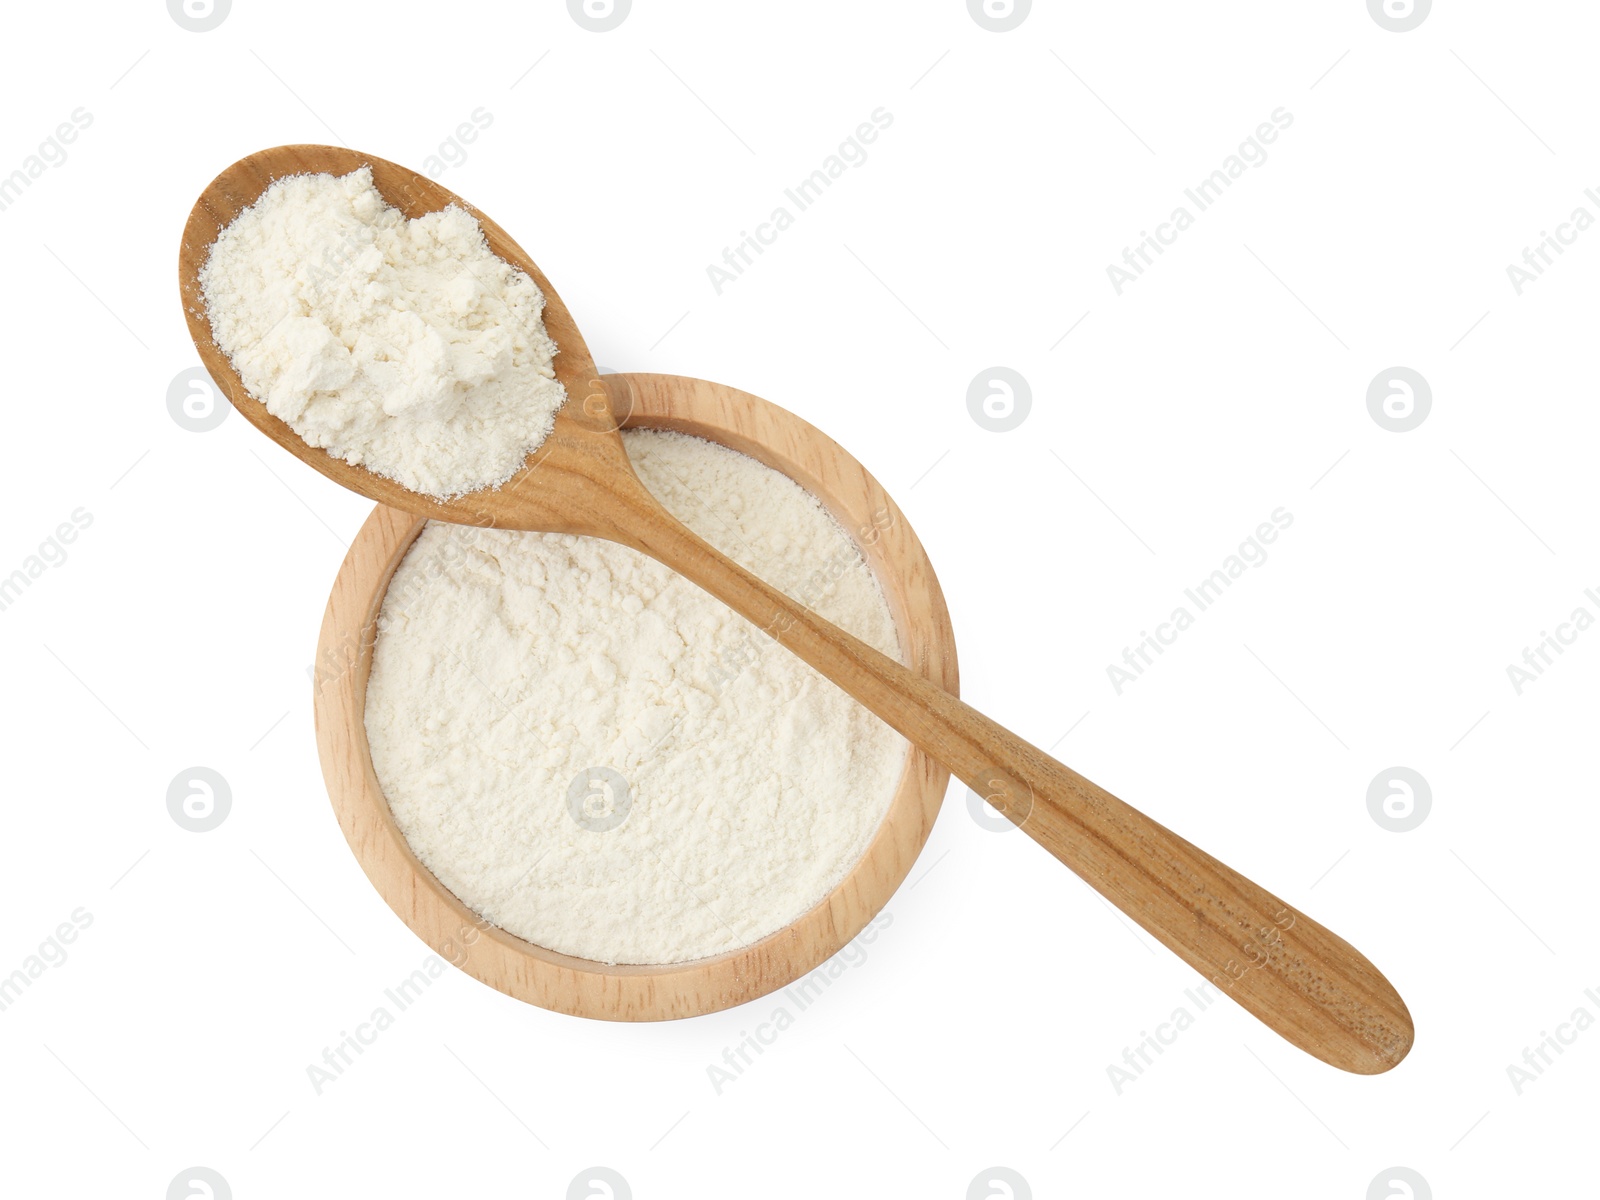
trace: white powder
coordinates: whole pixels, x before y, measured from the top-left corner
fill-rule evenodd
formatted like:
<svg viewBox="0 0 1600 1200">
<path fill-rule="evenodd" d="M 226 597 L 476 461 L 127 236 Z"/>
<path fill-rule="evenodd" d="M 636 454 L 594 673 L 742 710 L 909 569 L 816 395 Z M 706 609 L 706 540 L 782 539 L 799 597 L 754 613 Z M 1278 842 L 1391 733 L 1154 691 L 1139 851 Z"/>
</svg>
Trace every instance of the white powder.
<svg viewBox="0 0 1600 1200">
<path fill-rule="evenodd" d="M 861 856 L 887 810 L 905 763 L 906 741 L 766 635 L 681 577 L 630 549 L 586 538 L 429 524 L 396 571 L 383 606 L 364 715 L 373 764 L 398 825 L 422 862 L 463 902 L 496 924 L 538 945 L 591 960 L 655 964 L 687 961 L 738 948 L 782 928 L 821 900 Z M 624 439 L 642 481 L 679 519 L 740 563 L 883 652 L 900 656 L 887 602 L 855 544 L 815 499 L 781 474 L 726 448 L 682 434 L 635 431 Z M 569 788 L 579 776 L 578 817 L 569 808 Z"/>
<path fill-rule="evenodd" d="M 556 348 L 542 324 L 544 296 L 530 277 L 492 254 L 477 220 L 456 206 L 409 221 L 383 201 L 366 167 L 345 176 L 301 175 L 277 180 L 220 234 L 199 277 L 216 344 L 228 355 L 247 390 L 309 443 L 423 493 L 443 498 L 504 483 L 544 439 L 566 395 L 551 369 Z"/>
</svg>

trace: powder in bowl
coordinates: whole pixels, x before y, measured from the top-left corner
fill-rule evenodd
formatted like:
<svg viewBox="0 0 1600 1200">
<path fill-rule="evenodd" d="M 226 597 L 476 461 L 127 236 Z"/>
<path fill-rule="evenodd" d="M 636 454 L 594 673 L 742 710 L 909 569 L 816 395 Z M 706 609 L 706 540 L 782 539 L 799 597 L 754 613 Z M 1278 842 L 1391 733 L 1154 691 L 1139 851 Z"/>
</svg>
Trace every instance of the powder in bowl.
<svg viewBox="0 0 1600 1200">
<path fill-rule="evenodd" d="M 494 255 L 476 218 L 455 205 L 411 220 L 383 201 L 366 166 L 347 175 L 311 174 L 279 178 L 218 235 L 199 277 L 215 343 L 229 358 L 249 393 L 309 443 L 421 493 L 441 499 L 502 484 L 546 438 L 566 394 L 551 365 L 557 349 L 541 321 L 546 298 L 531 277 Z"/>
<path fill-rule="evenodd" d="M 625 547 L 587 538 L 429 524 L 396 570 L 383 602 L 366 699 L 365 723 L 373 766 L 396 823 L 424 866 L 469 907 L 511 933 L 554 951 L 607 963 L 678 964 L 737 949 L 781 929 L 822 900 L 859 860 L 890 807 L 908 756 L 905 740 L 748 622 L 668 569 Z M 855 543 L 817 501 L 792 481 L 742 454 L 684 434 L 630 430 L 623 439 L 640 477 L 674 514 L 729 556 L 883 652 L 899 656 L 897 634 L 886 600 Z"/>
</svg>

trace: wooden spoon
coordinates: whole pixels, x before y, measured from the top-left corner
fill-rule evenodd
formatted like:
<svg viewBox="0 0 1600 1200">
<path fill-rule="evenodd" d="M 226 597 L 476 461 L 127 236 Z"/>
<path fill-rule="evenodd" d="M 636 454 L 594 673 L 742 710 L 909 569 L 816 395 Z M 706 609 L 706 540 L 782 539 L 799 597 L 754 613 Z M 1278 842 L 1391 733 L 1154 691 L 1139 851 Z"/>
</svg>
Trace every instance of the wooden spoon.
<svg viewBox="0 0 1600 1200">
<path fill-rule="evenodd" d="M 1400 996 L 1373 964 L 1343 939 L 948 693 L 827 622 L 726 558 L 672 517 L 636 478 L 622 444 L 616 413 L 631 403 L 625 386 L 600 377 L 570 313 L 535 263 L 495 222 L 441 186 L 401 166 L 345 148 L 298 144 L 263 151 L 231 165 L 206 188 L 188 218 L 180 254 L 180 289 L 191 334 L 205 366 L 241 413 L 276 442 L 336 482 L 382 504 L 437 520 L 522 530 L 563 532 L 603 538 L 645 553 L 692 580 L 780 642 L 941 763 L 1214 985 L 1294 1045 L 1341 1069 L 1370 1075 L 1400 1063 L 1414 1041 L 1411 1018 Z M 555 372 L 569 395 L 549 437 L 507 484 L 441 503 L 310 446 L 250 394 L 213 340 L 198 275 L 218 234 L 275 179 L 298 173 L 346 173 L 368 165 L 380 194 L 410 219 L 455 203 L 480 220 L 492 251 L 533 278 L 546 295 L 545 326 L 559 348 Z"/>
</svg>

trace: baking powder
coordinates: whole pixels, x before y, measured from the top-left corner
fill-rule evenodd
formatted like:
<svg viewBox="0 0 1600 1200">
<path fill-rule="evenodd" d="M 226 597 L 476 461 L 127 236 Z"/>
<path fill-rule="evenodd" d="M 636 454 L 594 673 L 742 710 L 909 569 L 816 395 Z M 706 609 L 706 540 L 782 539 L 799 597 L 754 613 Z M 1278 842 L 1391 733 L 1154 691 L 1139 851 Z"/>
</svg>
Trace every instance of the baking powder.
<svg viewBox="0 0 1600 1200">
<path fill-rule="evenodd" d="M 556 347 L 542 324 L 544 296 L 532 279 L 493 254 L 475 217 L 455 206 L 411 220 L 383 201 L 366 167 L 345 176 L 301 175 L 279 179 L 220 233 L 199 276 L 213 335 L 249 392 L 311 445 L 440 499 L 505 483 L 547 435 L 566 393 L 552 371 Z"/>
<path fill-rule="evenodd" d="M 552 950 L 603 962 L 659 964 L 693 960 L 742 947 L 782 928 L 822 900 L 860 858 L 887 811 L 905 764 L 908 744 L 834 685 L 711 596 L 642 554 L 593 538 L 429 524 L 397 569 L 385 598 L 367 694 L 365 722 L 374 768 L 398 825 L 424 865 L 469 907 L 512 933 Z M 681 433 L 630 431 L 623 438 L 640 477 L 674 514 L 723 552 L 872 646 L 898 658 L 897 631 L 881 589 L 855 543 L 816 500 L 791 480 L 737 452 Z"/>
</svg>

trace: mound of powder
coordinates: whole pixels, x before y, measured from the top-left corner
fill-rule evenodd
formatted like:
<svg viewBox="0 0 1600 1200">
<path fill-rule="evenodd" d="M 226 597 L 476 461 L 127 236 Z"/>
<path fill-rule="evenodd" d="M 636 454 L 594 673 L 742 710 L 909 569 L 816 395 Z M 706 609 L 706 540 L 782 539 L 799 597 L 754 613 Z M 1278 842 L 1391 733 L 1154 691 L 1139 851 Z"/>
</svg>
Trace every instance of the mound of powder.
<svg viewBox="0 0 1600 1200">
<path fill-rule="evenodd" d="M 373 764 L 398 826 L 422 862 L 462 901 L 491 922 L 538 945 L 591 960 L 641 964 L 680 963 L 738 948 L 780 929 L 819 902 L 858 860 L 886 813 L 904 766 L 907 742 L 768 636 L 687 581 L 631 549 L 587 538 L 429 524 L 398 567 L 385 598 L 367 694 L 365 722 Z M 875 647 L 898 658 L 897 632 L 882 592 L 855 543 L 816 500 L 788 478 L 732 450 L 683 434 L 632 430 L 624 440 L 642 481 L 675 515 L 729 556 Z"/>
<path fill-rule="evenodd" d="M 556 347 L 543 326 L 544 295 L 530 277 L 493 254 L 475 217 L 454 206 L 410 221 L 383 201 L 366 167 L 345 176 L 303 175 L 280 178 L 220 233 L 199 276 L 215 343 L 228 356 L 248 391 L 310 444 L 428 495 L 443 498 L 504 483 L 546 437 L 566 394 L 552 372 Z"/>
</svg>

